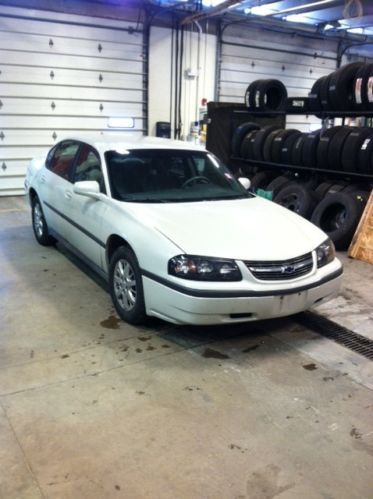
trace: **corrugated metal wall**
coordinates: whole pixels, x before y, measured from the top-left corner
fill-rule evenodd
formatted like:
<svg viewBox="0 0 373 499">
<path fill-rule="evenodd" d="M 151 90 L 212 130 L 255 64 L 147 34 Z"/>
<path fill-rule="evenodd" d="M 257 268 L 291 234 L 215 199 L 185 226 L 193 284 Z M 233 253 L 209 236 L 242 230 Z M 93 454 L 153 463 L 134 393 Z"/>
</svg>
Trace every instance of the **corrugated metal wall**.
<svg viewBox="0 0 373 499">
<path fill-rule="evenodd" d="M 224 102 L 244 103 L 244 97 L 247 86 L 253 81 L 259 79 L 279 79 L 284 83 L 290 97 L 307 96 L 313 84 L 318 78 L 331 72 L 336 68 L 337 42 L 326 40 L 318 40 L 283 33 L 279 33 L 239 26 L 232 26 L 224 30 L 220 46 L 218 74 L 218 101 Z M 313 116 L 287 116 L 287 128 L 296 128 L 304 132 L 309 131 L 311 126 L 317 126 L 321 121 Z"/>
<path fill-rule="evenodd" d="M 114 117 L 134 117 L 134 128 L 126 133 L 142 134 L 146 121 L 144 101 L 145 92 L 144 59 L 145 55 L 142 25 L 129 22 L 0 6 L 0 195 L 22 194 L 25 169 L 30 158 L 41 154 L 65 135 L 88 134 L 98 136 L 102 131 L 113 134 L 118 133 L 118 129 L 108 128 L 108 119 Z"/>
</svg>

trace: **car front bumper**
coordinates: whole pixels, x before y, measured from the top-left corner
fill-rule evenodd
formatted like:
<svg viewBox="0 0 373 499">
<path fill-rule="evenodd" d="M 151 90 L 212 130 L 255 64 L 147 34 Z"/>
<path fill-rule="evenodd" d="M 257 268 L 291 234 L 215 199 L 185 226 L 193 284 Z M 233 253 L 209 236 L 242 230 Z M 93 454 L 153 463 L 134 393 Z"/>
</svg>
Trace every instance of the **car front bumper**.
<svg viewBox="0 0 373 499">
<path fill-rule="evenodd" d="M 147 314 L 178 324 L 209 325 L 252 321 L 286 316 L 298 313 L 308 309 L 319 303 L 328 301 L 338 294 L 341 286 L 343 268 L 339 263 L 333 271 L 325 274 L 316 281 L 299 283 L 297 287 L 286 286 L 281 290 L 271 290 L 266 286 L 266 291 L 250 291 L 239 296 L 239 292 L 234 296 L 222 296 L 209 296 L 214 294 L 208 292 L 203 297 L 203 291 L 198 289 L 193 293 L 189 289 L 184 291 L 168 286 L 166 282 L 160 282 L 147 275 L 143 275 L 144 294 Z"/>
</svg>

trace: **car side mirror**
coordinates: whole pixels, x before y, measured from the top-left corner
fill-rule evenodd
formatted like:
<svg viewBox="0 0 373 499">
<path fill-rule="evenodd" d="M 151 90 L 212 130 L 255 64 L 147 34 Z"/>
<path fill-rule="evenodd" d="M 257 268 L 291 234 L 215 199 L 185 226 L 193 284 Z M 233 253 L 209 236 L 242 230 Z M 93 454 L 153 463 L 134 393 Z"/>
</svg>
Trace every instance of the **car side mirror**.
<svg viewBox="0 0 373 499">
<path fill-rule="evenodd" d="M 247 190 L 250 188 L 251 184 L 250 179 L 249 179 L 245 177 L 242 177 L 238 178 L 238 180 L 243 187 Z"/>
<path fill-rule="evenodd" d="M 74 184 L 73 188 L 73 192 L 80 195 L 93 198 L 95 199 L 99 199 L 101 198 L 100 187 L 98 182 L 96 181 L 79 181 Z"/>
</svg>

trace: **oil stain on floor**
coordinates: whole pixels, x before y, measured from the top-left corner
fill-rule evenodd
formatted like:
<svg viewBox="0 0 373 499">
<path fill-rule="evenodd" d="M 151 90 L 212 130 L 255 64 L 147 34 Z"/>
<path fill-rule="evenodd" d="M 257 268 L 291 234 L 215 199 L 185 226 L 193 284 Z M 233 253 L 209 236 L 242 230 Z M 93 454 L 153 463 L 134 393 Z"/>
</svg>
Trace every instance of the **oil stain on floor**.
<svg viewBox="0 0 373 499">
<path fill-rule="evenodd" d="M 110 315 L 108 318 L 100 322 L 100 324 L 103 328 L 112 329 L 119 329 L 121 320 L 117 317 L 113 315 Z"/>
</svg>

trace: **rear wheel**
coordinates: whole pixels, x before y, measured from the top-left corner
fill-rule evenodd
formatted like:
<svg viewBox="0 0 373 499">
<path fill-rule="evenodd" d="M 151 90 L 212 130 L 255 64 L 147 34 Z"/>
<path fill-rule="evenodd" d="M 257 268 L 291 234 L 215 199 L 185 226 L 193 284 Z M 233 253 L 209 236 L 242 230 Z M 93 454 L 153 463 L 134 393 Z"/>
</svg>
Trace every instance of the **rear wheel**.
<svg viewBox="0 0 373 499">
<path fill-rule="evenodd" d="M 54 237 L 50 235 L 41 205 L 39 198 L 35 196 L 32 201 L 32 224 L 35 237 L 39 244 L 44 246 L 48 246 L 53 245 L 56 241 Z"/>
<path fill-rule="evenodd" d="M 110 262 L 109 273 L 109 284 L 111 297 L 116 310 L 121 318 L 125 321 L 132 324 L 139 324 L 144 322 L 146 318 L 142 279 L 140 269 L 135 255 L 131 249 L 121 245 L 115 252 Z"/>
</svg>

